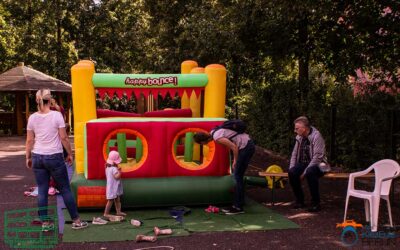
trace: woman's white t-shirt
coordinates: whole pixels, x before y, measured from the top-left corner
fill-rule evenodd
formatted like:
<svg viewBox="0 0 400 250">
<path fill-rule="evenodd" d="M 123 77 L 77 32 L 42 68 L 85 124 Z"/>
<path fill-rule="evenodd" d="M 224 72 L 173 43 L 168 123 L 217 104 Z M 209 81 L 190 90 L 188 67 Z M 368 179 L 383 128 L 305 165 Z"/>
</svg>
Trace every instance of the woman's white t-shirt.
<svg viewBox="0 0 400 250">
<path fill-rule="evenodd" d="M 35 141 L 32 152 L 36 154 L 49 155 L 63 152 L 63 149 L 58 129 L 65 127 L 64 120 L 61 113 L 57 111 L 51 111 L 45 114 L 41 114 L 37 112 L 31 115 L 28 120 L 27 129 L 29 131 L 33 131 L 35 137 L 34 140 Z"/>
</svg>

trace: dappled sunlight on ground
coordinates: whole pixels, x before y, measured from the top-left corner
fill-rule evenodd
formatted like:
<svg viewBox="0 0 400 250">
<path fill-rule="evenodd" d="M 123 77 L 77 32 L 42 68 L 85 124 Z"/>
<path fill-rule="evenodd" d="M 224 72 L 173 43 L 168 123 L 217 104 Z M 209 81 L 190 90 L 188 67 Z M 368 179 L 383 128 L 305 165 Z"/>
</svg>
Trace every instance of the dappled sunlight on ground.
<svg viewBox="0 0 400 250">
<path fill-rule="evenodd" d="M 290 216 L 288 216 L 288 219 L 305 219 L 317 216 L 319 214 L 315 213 L 311 213 L 304 212 Z"/>
<path fill-rule="evenodd" d="M 21 180 L 25 178 L 24 176 L 18 175 L 7 175 L 5 176 L 0 178 L 1 181 L 12 181 Z"/>
<path fill-rule="evenodd" d="M 7 151 L 0 151 L 0 159 L 5 158 L 9 156 L 14 156 L 25 155 L 26 151 L 25 153 L 25 150 L 22 150 L 18 151 L 11 152 Z"/>
<path fill-rule="evenodd" d="M 292 204 L 292 202 L 275 202 L 273 205 L 272 202 L 266 202 L 262 203 L 262 204 L 268 207 L 273 208 L 274 206 L 287 207 L 291 206 Z"/>
</svg>

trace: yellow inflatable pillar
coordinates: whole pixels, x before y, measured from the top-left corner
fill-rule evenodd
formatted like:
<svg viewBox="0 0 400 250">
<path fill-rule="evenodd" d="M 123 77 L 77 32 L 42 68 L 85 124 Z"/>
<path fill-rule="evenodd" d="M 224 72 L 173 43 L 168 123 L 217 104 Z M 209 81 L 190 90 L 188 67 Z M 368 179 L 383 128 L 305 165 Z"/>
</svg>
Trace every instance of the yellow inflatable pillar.
<svg viewBox="0 0 400 250">
<path fill-rule="evenodd" d="M 193 90 L 192 94 L 191 92 L 190 101 L 190 107 L 192 111 L 192 117 L 200 117 L 201 105 L 201 92 L 199 96 L 196 96 L 196 95 Z M 205 73 L 205 69 L 202 67 L 195 67 L 189 72 L 192 74 L 194 74 Z"/>
<path fill-rule="evenodd" d="M 191 60 L 187 60 L 181 63 L 181 74 L 189 74 L 193 68 L 197 67 L 198 65 L 196 61 Z M 182 109 L 186 108 L 190 108 L 190 100 L 187 92 L 185 91 L 182 96 L 181 99 L 181 107 Z"/>
<path fill-rule="evenodd" d="M 200 117 L 201 105 L 201 92 L 198 97 L 193 91 L 190 97 L 190 107 L 192 111 L 192 117 Z M 193 148 L 193 160 L 198 161 L 200 160 L 200 145 L 196 143 Z M 196 68 L 192 68 L 190 72 L 191 74 L 195 74 L 204 73 L 205 71 L 206 70 L 202 67 L 194 67 Z"/>
<path fill-rule="evenodd" d="M 71 67 L 72 96 L 73 102 L 74 124 L 74 135 L 75 151 L 76 173 L 80 174 L 84 172 L 84 128 L 87 121 L 96 118 L 96 108 L 95 91 L 92 82 L 92 77 L 95 72 L 94 63 L 88 60 L 83 60 Z"/>
<path fill-rule="evenodd" d="M 226 87 L 226 69 L 224 66 L 217 64 L 212 64 L 205 67 L 205 72 L 208 76 L 208 82 L 205 88 L 204 101 L 204 117 L 221 118 L 225 117 Z"/>
</svg>

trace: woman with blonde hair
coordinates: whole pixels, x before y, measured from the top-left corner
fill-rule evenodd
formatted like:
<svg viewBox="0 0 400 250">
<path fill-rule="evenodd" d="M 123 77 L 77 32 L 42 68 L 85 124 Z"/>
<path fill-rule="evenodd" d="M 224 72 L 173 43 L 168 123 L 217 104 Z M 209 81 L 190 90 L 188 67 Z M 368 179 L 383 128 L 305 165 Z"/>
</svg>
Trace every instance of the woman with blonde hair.
<svg viewBox="0 0 400 250">
<path fill-rule="evenodd" d="M 49 181 L 51 176 L 57 184 L 57 188 L 60 192 L 63 198 L 64 202 L 73 221 L 72 226 L 73 229 L 81 229 L 87 227 L 88 223 L 80 220 L 75 201 L 71 191 L 67 171 L 64 160 L 63 151 L 63 146 L 67 151 L 68 155 L 65 160 L 69 163 L 73 162 L 71 146 L 65 128 L 64 120 L 60 112 L 50 110 L 51 94 L 50 89 L 42 89 L 36 92 L 36 100 L 38 111 L 31 115 L 28 120 L 27 128 L 26 151 L 26 166 L 33 170 L 38 187 L 38 197 L 39 215 L 42 221 L 42 227 L 45 232 L 55 227 L 48 221 L 46 221 L 47 215 L 48 195 Z"/>
</svg>

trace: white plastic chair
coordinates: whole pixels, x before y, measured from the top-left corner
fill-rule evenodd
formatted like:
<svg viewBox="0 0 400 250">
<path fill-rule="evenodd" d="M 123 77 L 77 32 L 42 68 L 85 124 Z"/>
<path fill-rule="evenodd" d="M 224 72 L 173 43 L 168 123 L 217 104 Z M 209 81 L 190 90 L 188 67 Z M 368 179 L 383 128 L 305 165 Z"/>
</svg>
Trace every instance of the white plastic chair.
<svg viewBox="0 0 400 250">
<path fill-rule="evenodd" d="M 393 227 L 393 224 L 389 196 L 392 180 L 400 175 L 400 168 L 399 164 L 395 161 L 389 159 L 385 159 L 377 162 L 370 166 L 370 167 L 363 171 L 352 173 L 350 173 L 346 199 L 344 218 L 344 221 L 346 221 L 347 210 L 349 198 L 351 196 L 360 198 L 364 199 L 365 213 L 367 222 L 370 222 L 372 232 L 376 232 L 378 227 L 379 207 L 381 198 L 387 201 L 388 212 L 389 216 L 390 226 Z M 354 189 L 354 179 L 357 177 L 362 176 L 372 171 L 373 169 L 375 173 L 375 186 L 373 192 L 369 192 L 362 190 L 358 190 Z"/>
</svg>

